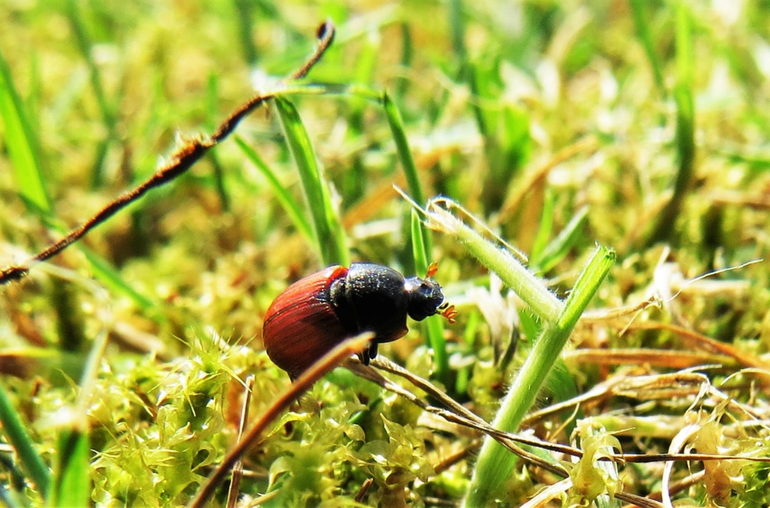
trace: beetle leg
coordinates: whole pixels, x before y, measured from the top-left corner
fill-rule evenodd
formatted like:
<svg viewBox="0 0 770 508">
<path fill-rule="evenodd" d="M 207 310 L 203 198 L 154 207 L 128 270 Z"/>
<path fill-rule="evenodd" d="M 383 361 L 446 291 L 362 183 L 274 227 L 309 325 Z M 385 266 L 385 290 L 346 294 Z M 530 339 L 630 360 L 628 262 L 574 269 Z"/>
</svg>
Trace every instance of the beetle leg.
<svg viewBox="0 0 770 508">
<path fill-rule="evenodd" d="M 360 361 L 365 365 L 369 365 L 371 359 L 375 358 L 377 355 L 377 347 L 378 343 L 376 341 L 372 340 L 368 347 L 364 350 L 358 354 Z"/>
</svg>

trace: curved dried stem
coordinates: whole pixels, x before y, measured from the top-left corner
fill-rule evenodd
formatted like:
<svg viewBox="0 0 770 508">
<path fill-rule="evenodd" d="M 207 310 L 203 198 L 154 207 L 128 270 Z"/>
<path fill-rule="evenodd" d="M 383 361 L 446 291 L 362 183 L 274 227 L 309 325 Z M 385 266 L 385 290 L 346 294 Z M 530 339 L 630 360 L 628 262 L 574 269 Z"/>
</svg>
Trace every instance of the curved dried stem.
<svg viewBox="0 0 770 508">
<path fill-rule="evenodd" d="M 42 250 L 22 264 L 6 267 L 0 271 L 0 285 L 23 278 L 35 263 L 47 260 L 58 254 L 131 203 L 139 199 L 150 190 L 161 186 L 175 179 L 186 172 L 211 149 L 230 135 L 242 119 L 268 100 L 277 96 L 284 92 L 284 86 L 279 86 L 273 91 L 255 95 L 238 108 L 223 121 L 211 136 L 186 140 L 183 145 L 174 152 L 169 161 L 157 169 L 153 175 L 142 183 L 119 196 L 86 221 L 73 229 L 63 237 Z M 321 25 L 317 31 L 318 44 L 312 55 L 305 61 L 301 67 L 285 78 L 284 82 L 303 78 L 320 60 L 333 41 L 335 30 L 333 24 L 328 21 Z"/>
<path fill-rule="evenodd" d="M 230 451 L 199 491 L 189 506 L 193 508 L 199 508 L 207 505 L 208 500 L 225 477 L 233 467 L 250 448 L 255 445 L 262 432 L 285 410 L 304 393 L 311 388 L 313 384 L 347 358 L 359 351 L 371 340 L 373 334 L 365 333 L 340 343 L 315 363 L 291 384 L 255 422 L 234 448 Z"/>
</svg>

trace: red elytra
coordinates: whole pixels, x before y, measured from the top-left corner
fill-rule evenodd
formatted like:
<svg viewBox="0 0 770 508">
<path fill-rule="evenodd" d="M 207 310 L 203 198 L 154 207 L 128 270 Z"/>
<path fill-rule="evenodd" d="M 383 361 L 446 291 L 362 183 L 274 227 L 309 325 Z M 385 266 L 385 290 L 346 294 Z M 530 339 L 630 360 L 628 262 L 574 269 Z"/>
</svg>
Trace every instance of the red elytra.
<svg viewBox="0 0 770 508">
<path fill-rule="evenodd" d="M 340 340 L 348 335 L 335 313 L 328 297 L 328 289 L 333 281 L 347 275 L 348 269 L 340 266 L 333 266 L 297 281 L 291 285 L 274 300 L 266 313 L 263 328 L 263 337 L 267 338 L 264 345 L 268 355 L 275 364 L 287 371 L 293 380 L 336 345 Z"/>
</svg>

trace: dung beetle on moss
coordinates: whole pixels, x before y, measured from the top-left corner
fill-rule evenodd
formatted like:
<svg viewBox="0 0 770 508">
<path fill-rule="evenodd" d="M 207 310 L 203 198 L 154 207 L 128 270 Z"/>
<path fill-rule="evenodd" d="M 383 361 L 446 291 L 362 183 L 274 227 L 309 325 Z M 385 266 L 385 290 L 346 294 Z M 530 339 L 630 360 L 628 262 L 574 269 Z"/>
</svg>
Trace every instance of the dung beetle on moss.
<svg viewBox="0 0 770 508">
<path fill-rule="evenodd" d="M 453 323 L 457 314 L 453 307 L 446 303 L 441 287 L 432 277 L 436 271 L 436 265 L 432 264 L 425 278 L 414 277 L 406 278 L 393 268 L 373 263 L 353 263 L 350 267 L 332 266 L 297 281 L 277 296 L 266 313 L 263 328 L 264 346 L 271 360 L 294 380 L 305 370 L 344 339 L 366 332 L 372 332 L 374 336 L 366 350 L 358 354 L 364 365 L 376 356 L 378 344 L 395 341 L 407 333 L 406 316 L 418 321 L 439 313 Z"/>
</svg>

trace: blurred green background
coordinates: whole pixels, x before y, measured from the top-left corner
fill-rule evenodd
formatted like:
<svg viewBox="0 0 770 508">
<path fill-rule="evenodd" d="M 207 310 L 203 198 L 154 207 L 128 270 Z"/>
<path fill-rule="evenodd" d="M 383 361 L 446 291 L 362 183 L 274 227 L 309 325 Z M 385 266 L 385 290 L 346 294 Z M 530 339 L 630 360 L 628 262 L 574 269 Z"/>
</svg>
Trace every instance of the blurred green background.
<svg viewBox="0 0 770 508">
<path fill-rule="evenodd" d="M 687 327 L 760 359 L 770 345 L 766 262 L 708 279 L 715 285 L 684 283 L 702 274 L 768 256 L 770 9 L 762 2 L 608 0 L 604 1 L 280 2 L 233 0 L 148 2 L 1 0 L 0 5 L 0 114 L 0 265 L 19 263 L 153 173 L 183 140 L 205 135 L 255 92 L 270 90 L 311 52 L 318 24 L 329 18 L 339 29 L 334 44 L 306 81 L 329 84 L 319 95 L 293 97 L 339 214 L 351 259 L 385 263 L 410 275 L 418 271 L 412 256 L 409 206 L 391 188 L 407 186 L 400 154 L 379 96 L 386 91 L 398 110 L 425 197 L 447 195 L 481 220 L 488 231 L 528 254 L 531 266 L 563 297 L 596 243 L 616 249 L 621 259 L 595 305 L 604 308 L 632 306 L 657 293 L 665 303 L 639 317 Z M 97 504 L 184 504 L 233 440 L 239 393 L 234 377 L 257 372 L 255 413 L 259 413 L 287 381 L 261 352 L 261 318 L 271 301 L 286 284 L 323 266 L 317 247 L 289 216 L 269 180 L 277 181 L 308 221 L 302 190 L 278 115 L 272 106 L 256 111 L 225 141 L 177 181 L 152 192 L 49 263 L 34 267 L 26 281 L 4 286 L 0 298 L 0 365 L 10 397 L 46 461 L 60 455 L 61 428 L 85 422 L 90 435 L 86 489 Z M 314 409 L 289 413 L 271 436 L 249 464 L 258 474 L 243 489 L 252 496 L 268 488 L 281 492 L 275 502 L 315 505 L 342 496 L 351 499 L 365 477 L 376 478 L 366 503 L 430 504 L 427 500 L 457 502 L 468 483 L 472 459 L 432 473 L 446 456 L 473 445 L 475 437 L 417 426 L 419 411 L 341 375 L 314 388 Z M 519 326 L 485 270 L 453 239 L 434 233 L 429 257 L 440 264 L 438 277 L 462 317 L 444 332 L 451 369 L 443 388 L 489 420 L 522 351 L 505 356 L 513 334 L 533 341 L 536 325 L 524 315 Z M 572 341 L 604 352 L 628 348 L 693 349 L 672 334 L 637 331 L 622 335 L 626 321 L 578 329 Z M 407 338 L 383 349 L 385 355 L 428 377 L 434 364 L 417 325 Z M 567 383 L 582 394 L 617 366 L 570 363 Z M 538 490 L 542 480 L 523 468 L 508 490 L 512 507 Z M 658 474 L 637 471 L 626 489 L 642 495 L 657 489 Z M 720 498 L 704 486 L 680 495 L 696 502 Z M 764 395 L 737 389 L 732 395 L 765 409 Z M 682 367 L 640 362 L 654 373 Z M 20 505 L 41 501 L 28 485 Z M 88 364 L 95 370 L 87 387 L 80 382 Z M 331 432 L 329 420 L 357 422 Z M 683 415 L 688 406 L 651 412 Z M 9 462 L 6 478 L 25 477 Z M 51 421 L 72 408 L 80 416 Z M 646 442 L 650 450 L 665 451 L 664 444 Z"/>
</svg>

